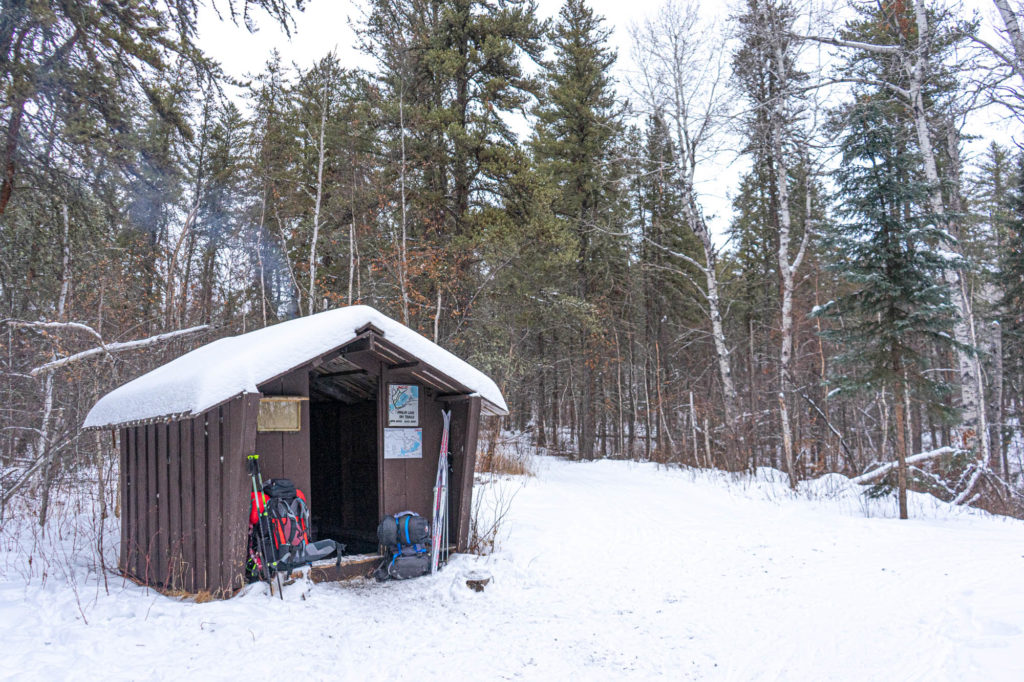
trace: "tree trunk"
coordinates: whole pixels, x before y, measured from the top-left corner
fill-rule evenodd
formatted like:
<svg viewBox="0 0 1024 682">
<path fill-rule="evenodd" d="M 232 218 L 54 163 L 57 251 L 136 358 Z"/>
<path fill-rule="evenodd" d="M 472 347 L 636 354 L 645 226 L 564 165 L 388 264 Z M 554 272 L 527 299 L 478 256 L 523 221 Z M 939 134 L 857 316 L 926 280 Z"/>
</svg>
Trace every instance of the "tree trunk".
<svg viewBox="0 0 1024 682">
<path fill-rule="evenodd" d="M 778 200 L 778 261 L 781 304 L 779 382 L 779 404 L 784 456 L 791 489 L 795 489 L 797 484 L 793 446 L 793 431 L 788 408 L 788 401 L 792 388 L 793 320 L 793 300 L 796 273 L 802 262 L 810 232 L 805 230 L 797 254 L 791 258 L 790 247 L 793 226 L 790 207 L 789 176 L 784 140 L 788 101 L 790 90 L 788 64 L 784 50 L 784 41 L 788 39 L 785 34 L 773 31 L 771 38 L 776 91 L 776 96 L 771 100 L 769 129 L 771 150 L 775 168 L 775 181 Z M 809 182 L 806 195 L 810 197 Z"/>
<path fill-rule="evenodd" d="M 938 170 L 923 98 L 924 78 L 927 60 L 925 51 L 930 41 L 926 12 L 921 0 L 915 0 L 913 4 L 918 34 L 918 43 L 910 71 L 909 97 L 926 179 L 930 186 L 929 203 L 936 220 L 945 225 L 952 238 L 960 238 L 958 227 L 945 206 L 942 194 L 942 183 Z M 963 416 L 960 429 L 962 442 L 958 444 L 967 447 L 980 447 L 978 461 L 986 467 L 990 458 L 987 438 L 978 438 L 986 430 L 982 372 L 980 362 L 976 354 L 958 348 L 956 352 L 959 370 Z M 964 271 L 958 268 L 946 271 L 946 279 L 961 314 L 954 324 L 954 339 L 967 348 L 977 348 L 977 337 L 971 297 Z M 959 193 L 959 187 L 953 187 L 952 191 Z M 953 168 L 954 175 L 958 174 L 958 169 Z"/>
<path fill-rule="evenodd" d="M 313 221 L 313 233 L 310 247 L 309 268 L 310 275 L 308 312 L 312 315 L 317 311 L 316 296 L 317 249 L 320 227 L 320 218 L 324 186 L 323 181 L 323 173 L 326 155 L 325 142 L 325 136 L 327 117 L 329 104 L 327 86 L 325 82 L 322 94 L 318 152 L 317 186 L 316 190 Z"/>
<path fill-rule="evenodd" d="M 993 470 L 998 471 L 1004 480 L 1008 480 L 1009 475 L 1007 458 L 1003 447 L 1004 425 L 1003 403 L 1004 399 L 1004 378 L 1002 329 L 998 322 L 993 322 L 991 326 L 991 333 L 992 337 L 991 352 L 993 360 L 992 383 L 992 404 L 994 408 L 994 425 L 991 436 L 991 455 L 992 459 L 990 466 Z"/>
<path fill-rule="evenodd" d="M 1016 60 L 1014 67 L 1018 75 L 1024 79 L 1024 36 L 1021 31 L 1017 16 L 1007 0 L 993 0 L 999 12 L 1004 24 L 1008 39 L 1013 49 Z"/>
<path fill-rule="evenodd" d="M 402 80 L 402 91 L 399 98 L 400 132 L 401 161 L 400 172 L 401 229 L 401 236 L 399 256 L 399 283 L 403 324 L 410 325 L 409 314 L 408 269 L 407 250 L 407 210 L 406 187 L 406 134 L 404 114 L 404 73 Z"/>
<path fill-rule="evenodd" d="M 899 515 L 899 519 L 908 519 L 907 496 L 907 446 L 905 422 L 905 408 L 906 386 L 899 381 L 895 387 L 897 394 L 894 399 L 896 439 L 896 452 L 898 461 L 897 476 Z M 894 364 L 894 372 L 897 376 L 901 376 L 902 372 L 898 358 Z"/>
</svg>

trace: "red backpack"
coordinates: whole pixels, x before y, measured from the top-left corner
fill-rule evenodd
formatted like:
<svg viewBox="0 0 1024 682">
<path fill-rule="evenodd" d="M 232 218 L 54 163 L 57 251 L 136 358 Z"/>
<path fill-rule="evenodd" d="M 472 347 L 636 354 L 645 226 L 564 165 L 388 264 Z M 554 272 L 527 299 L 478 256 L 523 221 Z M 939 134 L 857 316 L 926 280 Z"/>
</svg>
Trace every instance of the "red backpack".
<svg viewBox="0 0 1024 682">
<path fill-rule="evenodd" d="M 259 546 L 254 534 L 262 532 L 265 547 L 270 548 L 268 563 L 271 571 L 286 571 L 329 557 L 337 551 L 339 559 L 344 546 L 329 540 L 323 540 L 309 544 L 308 530 L 309 524 L 309 509 L 304 494 L 288 479 L 272 479 L 263 488 L 261 494 L 251 493 L 250 525 L 250 547 Z"/>
</svg>

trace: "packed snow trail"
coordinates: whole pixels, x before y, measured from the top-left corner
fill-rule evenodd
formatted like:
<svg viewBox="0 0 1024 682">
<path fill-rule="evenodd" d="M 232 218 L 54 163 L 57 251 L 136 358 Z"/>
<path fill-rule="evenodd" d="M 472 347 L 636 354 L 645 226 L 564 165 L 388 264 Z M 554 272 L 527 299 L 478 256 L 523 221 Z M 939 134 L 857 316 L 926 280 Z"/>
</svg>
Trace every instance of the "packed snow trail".
<svg viewBox="0 0 1024 682">
<path fill-rule="evenodd" d="M 867 503 L 838 476 L 807 485 L 812 495 L 792 498 L 783 479 L 734 480 L 721 473 L 670 470 L 621 462 L 572 463 L 542 458 L 536 477 L 476 486 L 485 506 L 498 490 L 516 494 L 498 553 L 487 558 L 457 557 L 439 574 L 407 582 L 320 584 L 301 600 L 302 584 L 286 587 L 285 601 L 267 599 L 260 584 L 236 599 L 204 604 L 181 602 L 120 582 L 108 597 L 93 583 L 78 590 L 89 625 L 83 625 L 73 590 L 52 577 L 43 587 L 8 570 L 0 584 L 0 619 L 5 625 L 5 674 L 20 679 L 263 679 L 280 671 L 311 680 L 503 679 L 834 680 L 1024 680 L 1024 622 L 1024 523 L 944 505 L 927 496 L 913 495 L 910 522 L 876 516 L 894 506 L 890 500 Z M 465 588 L 465 572 L 483 567 L 494 575 L 483 594 Z"/>
</svg>

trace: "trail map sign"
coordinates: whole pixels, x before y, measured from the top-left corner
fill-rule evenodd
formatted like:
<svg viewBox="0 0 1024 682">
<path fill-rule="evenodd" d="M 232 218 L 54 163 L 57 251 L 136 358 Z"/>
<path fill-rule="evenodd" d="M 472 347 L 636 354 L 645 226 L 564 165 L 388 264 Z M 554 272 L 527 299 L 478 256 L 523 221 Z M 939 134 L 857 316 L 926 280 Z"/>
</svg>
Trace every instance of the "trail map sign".
<svg viewBox="0 0 1024 682">
<path fill-rule="evenodd" d="M 422 458 L 422 428 L 384 428 L 384 459 L 409 459 Z"/>
<path fill-rule="evenodd" d="M 414 427 L 419 426 L 419 386 L 414 385 L 388 384 L 388 419 L 387 426 L 392 427 Z"/>
</svg>

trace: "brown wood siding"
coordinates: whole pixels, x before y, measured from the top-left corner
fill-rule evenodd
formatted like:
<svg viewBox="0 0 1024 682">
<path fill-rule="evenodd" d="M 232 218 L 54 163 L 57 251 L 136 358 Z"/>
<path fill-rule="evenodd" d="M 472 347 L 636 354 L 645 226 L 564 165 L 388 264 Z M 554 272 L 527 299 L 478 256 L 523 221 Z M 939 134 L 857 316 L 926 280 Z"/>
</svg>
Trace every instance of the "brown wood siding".
<svg viewBox="0 0 1024 682">
<path fill-rule="evenodd" d="M 247 456 L 254 451 L 256 436 L 256 423 L 259 406 L 259 394 L 249 394 L 223 408 L 229 411 L 230 436 L 226 450 L 225 469 L 225 507 L 223 513 L 224 563 L 223 574 L 227 589 L 234 590 L 244 586 L 244 574 L 243 570 L 247 552 L 249 499 L 248 490 Z"/>
<path fill-rule="evenodd" d="M 208 590 L 218 595 L 226 595 L 242 586 L 248 526 L 248 492 L 246 456 L 254 447 L 259 394 L 252 394 L 233 400 L 192 419 L 127 428 L 122 431 L 123 503 L 121 569 L 144 584 L 190 591 Z"/>
<path fill-rule="evenodd" d="M 169 571 L 168 580 L 179 587 L 182 583 L 183 564 L 182 559 L 181 506 L 181 495 L 180 462 L 181 458 L 180 441 L 180 422 L 176 421 L 166 425 L 167 435 L 168 470 L 168 494 L 167 503 L 169 522 Z"/>
<path fill-rule="evenodd" d="M 170 528 L 169 461 L 167 444 L 168 436 L 168 428 L 166 424 L 155 424 L 150 426 L 153 430 L 156 443 L 157 472 L 157 498 L 156 502 L 158 529 L 157 541 L 160 560 L 155 566 L 154 581 L 158 584 L 167 584 L 172 568 L 172 562 L 169 549 L 170 545 Z"/>
<path fill-rule="evenodd" d="M 206 568 L 208 563 L 207 544 L 207 528 L 208 520 L 206 498 L 206 445 L 207 441 L 206 414 L 191 419 L 193 439 L 192 458 L 194 479 L 193 488 L 195 520 L 193 529 L 195 553 L 194 578 L 194 588 L 196 592 L 208 589 L 208 584 Z"/>
<path fill-rule="evenodd" d="M 256 451 L 259 456 L 260 468 L 264 482 L 274 478 L 289 478 L 304 492 L 309 492 L 311 479 L 309 457 L 309 403 L 301 403 L 301 430 L 297 432 L 259 432 L 255 435 Z M 305 366 L 259 387 L 262 394 L 266 396 L 309 396 L 309 366 Z"/>
<path fill-rule="evenodd" d="M 454 543 L 458 552 L 465 552 L 469 546 L 470 521 L 472 506 L 472 490 L 482 401 L 478 396 L 452 403 L 451 447 L 452 465 L 449 505 L 449 537 Z"/>
<path fill-rule="evenodd" d="M 181 546 L 182 564 L 181 589 L 191 592 L 196 591 L 195 568 L 197 559 L 196 548 L 196 520 L 194 480 L 193 420 L 185 420 L 178 423 L 180 433 L 179 444 L 181 480 Z"/>
<path fill-rule="evenodd" d="M 384 515 L 391 515 L 402 511 L 410 510 L 428 518 L 432 517 L 433 486 L 436 476 L 442 422 L 440 413 L 441 405 L 435 399 L 435 392 L 420 384 L 419 426 L 422 430 L 422 459 L 381 459 L 383 474 Z M 387 427 L 387 383 L 406 383 L 406 377 L 384 371 L 380 385 L 384 406 L 379 416 L 382 430 Z"/>
<path fill-rule="evenodd" d="M 127 477 L 129 468 L 127 464 L 128 460 L 127 447 L 127 429 L 121 428 L 119 432 L 119 489 L 120 501 L 118 507 L 120 512 L 119 517 L 121 522 L 120 537 L 120 548 L 118 564 L 120 570 L 126 573 L 128 564 L 128 530 L 131 526 L 128 517 L 127 491 L 128 487 Z"/>
<path fill-rule="evenodd" d="M 142 427 L 142 434 L 145 444 L 146 480 L 145 509 L 147 532 L 143 540 L 145 550 L 146 570 L 143 578 L 146 583 L 156 583 L 156 567 L 160 565 L 162 558 L 159 553 L 159 533 L 157 507 L 157 464 L 155 430 L 152 425 Z"/>
<path fill-rule="evenodd" d="M 135 554 L 136 576 L 144 579 L 145 573 L 146 561 L 145 557 L 148 544 L 147 510 L 146 495 L 147 488 L 146 479 L 146 462 L 144 428 L 139 426 L 132 428 L 134 438 L 136 471 L 135 480 L 134 502 L 137 527 L 134 546 Z"/>
<path fill-rule="evenodd" d="M 127 441 L 126 458 L 122 463 L 124 475 L 125 486 L 122 490 L 122 504 L 125 515 L 121 521 L 128 526 L 127 531 L 123 534 L 127 536 L 127 546 L 121 549 L 124 557 L 123 569 L 127 574 L 138 575 L 139 538 L 140 524 L 138 510 L 139 469 L 138 462 L 138 450 L 136 442 L 136 430 L 133 426 L 123 429 L 122 437 Z"/>
<path fill-rule="evenodd" d="M 206 589 L 212 591 L 222 584 L 222 551 L 220 521 L 222 517 L 221 510 L 222 485 L 221 466 L 222 462 L 221 433 L 222 421 L 219 407 L 206 412 L 207 450 L 206 461 L 207 495 L 207 561 L 206 570 L 207 582 Z"/>
</svg>

